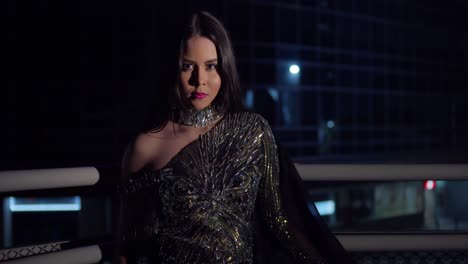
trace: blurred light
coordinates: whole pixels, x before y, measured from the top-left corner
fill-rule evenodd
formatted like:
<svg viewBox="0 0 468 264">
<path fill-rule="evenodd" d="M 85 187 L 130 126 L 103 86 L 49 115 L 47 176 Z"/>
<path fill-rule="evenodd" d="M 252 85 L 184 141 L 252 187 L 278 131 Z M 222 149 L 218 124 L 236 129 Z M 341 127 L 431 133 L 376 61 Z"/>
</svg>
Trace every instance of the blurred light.
<svg viewBox="0 0 468 264">
<path fill-rule="evenodd" d="M 335 125 L 334 121 L 330 120 L 327 122 L 328 129 L 329 128 L 333 128 Z"/>
<path fill-rule="evenodd" d="M 11 212 L 35 212 L 58 211 L 81 211 L 81 200 L 79 196 L 75 196 L 72 203 L 49 203 L 43 202 L 45 203 L 27 204 L 17 204 L 14 197 L 9 198 L 9 207 Z"/>
<path fill-rule="evenodd" d="M 300 67 L 298 65 L 294 64 L 289 67 L 289 72 L 292 74 L 298 74 L 300 71 Z"/>
<path fill-rule="evenodd" d="M 279 99 L 279 95 L 278 91 L 274 88 L 268 88 L 268 92 L 269 94 L 276 103 Z"/>
<path fill-rule="evenodd" d="M 247 90 L 246 94 L 245 103 L 246 107 L 250 109 L 252 109 L 254 105 L 254 94 L 252 90 Z"/>
<path fill-rule="evenodd" d="M 327 201 L 322 201 L 314 202 L 316 207 L 319 212 L 320 215 L 331 215 L 335 213 L 335 202 L 332 200 L 325 200 Z"/>
<path fill-rule="evenodd" d="M 426 180 L 424 183 L 424 189 L 427 190 L 432 190 L 436 188 L 436 182 L 433 180 Z"/>
</svg>

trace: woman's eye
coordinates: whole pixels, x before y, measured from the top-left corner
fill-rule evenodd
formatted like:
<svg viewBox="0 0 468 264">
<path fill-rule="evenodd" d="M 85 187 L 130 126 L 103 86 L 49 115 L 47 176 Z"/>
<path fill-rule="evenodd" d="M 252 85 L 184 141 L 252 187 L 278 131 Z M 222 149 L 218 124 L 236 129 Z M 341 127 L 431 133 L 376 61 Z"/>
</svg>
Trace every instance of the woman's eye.
<svg viewBox="0 0 468 264">
<path fill-rule="evenodd" d="M 216 69 L 217 68 L 217 64 L 207 64 L 207 69 L 212 70 Z"/>
<path fill-rule="evenodd" d="M 189 63 L 183 63 L 182 66 L 182 70 L 184 71 L 191 70 L 193 67 L 193 65 Z"/>
</svg>

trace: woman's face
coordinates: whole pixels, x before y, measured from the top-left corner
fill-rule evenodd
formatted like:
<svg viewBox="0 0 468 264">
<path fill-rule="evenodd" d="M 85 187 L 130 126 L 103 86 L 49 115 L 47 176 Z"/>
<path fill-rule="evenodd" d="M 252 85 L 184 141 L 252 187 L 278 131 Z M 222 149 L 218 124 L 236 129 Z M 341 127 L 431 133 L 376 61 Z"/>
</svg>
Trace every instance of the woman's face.
<svg viewBox="0 0 468 264">
<path fill-rule="evenodd" d="M 182 95 L 189 99 L 196 110 L 200 110 L 205 108 L 211 104 L 217 95 L 221 86 L 221 78 L 218 72 L 218 60 L 216 48 L 213 42 L 207 38 L 200 36 L 192 36 L 186 43 L 185 51 L 183 55 L 182 66 L 180 77 L 183 90 Z"/>
</svg>

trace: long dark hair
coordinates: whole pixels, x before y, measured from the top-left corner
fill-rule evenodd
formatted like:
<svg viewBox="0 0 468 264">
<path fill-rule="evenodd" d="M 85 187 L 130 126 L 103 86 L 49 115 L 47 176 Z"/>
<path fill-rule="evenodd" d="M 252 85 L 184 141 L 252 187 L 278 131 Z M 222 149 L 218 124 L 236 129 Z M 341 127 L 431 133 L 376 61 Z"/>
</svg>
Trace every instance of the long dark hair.
<svg viewBox="0 0 468 264">
<path fill-rule="evenodd" d="M 218 60 L 218 72 L 221 78 L 221 86 L 218 94 L 212 104 L 223 114 L 238 112 L 245 110 L 242 99 L 239 77 L 234 54 L 230 38 L 227 31 L 219 20 L 209 13 L 205 11 L 196 11 L 189 15 L 186 20 L 178 20 L 166 25 L 160 24 L 156 31 L 160 41 L 164 42 L 164 44 L 158 43 L 160 50 L 157 58 L 160 69 L 160 75 L 156 81 L 157 88 L 157 93 L 150 112 L 144 126 L 144 131 L 149 131 L 156 132 L 162 129 L 172 117 L 175 108 L 178 110 L 187 110 L 191 105 L 181 94 L 180 74 L 187 41 L 194 36 L 201 36 L 210 39 L 216 47 Z"/>
</svg>

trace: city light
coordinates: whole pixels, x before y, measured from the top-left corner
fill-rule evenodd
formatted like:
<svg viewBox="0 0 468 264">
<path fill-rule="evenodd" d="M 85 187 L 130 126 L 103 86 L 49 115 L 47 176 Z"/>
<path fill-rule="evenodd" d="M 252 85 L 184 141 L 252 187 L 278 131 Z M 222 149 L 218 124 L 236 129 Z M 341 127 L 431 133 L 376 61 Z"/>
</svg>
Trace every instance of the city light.
<svg viewBox="0 0 468 264">
<path fill-rule="evenodd" d="M 292 74 L 298 74 L 300 71 L 300 67 L 298 65 L 294 64 L 289 67 L 289 72 Z"/>
<path fill-rule="evenodd" d="M 436 182 L 433 180 L 426 180 L 424 183 L 424 189 L 427 190 L 431 190 L 435 189 L 436 185 Z"/>
<path fill-rule="evenodd" d="M 330 120 L 327 122 L 327 127 L 329 128 L 333 128 L 335 125 L 334 121 Z"/>
<path fill-rule="evenodd" d="M 9 197 L 9 208 L 11 212 L 36 212 L 59 211 L 81 211 L 81 200 L 79 196 L 74 196 L 69 203 L 63 203 L 43 202 L 19 203 L 15 197 Z"/>
<path fill-rule="evenodd" d="M 251 89 L 247 90 L 245 100 L 245 104 L 247 108 L 252 109 L 254 106 L 254 95 L 253 90 L 249 90 Z"/>
<path fill-rule="evenodd" d="M 327 200 L 325 201 L 319 201 L 315 202 L 315 205 L 320 215 L 324 216 L 325 215 L 331 215 L 335 213 L 335 201 L 331 200 Z"/>
<path fill-rule="evenodd" d="M 279 99 L 279 93 L 277 89 L 273 88 L 268 88 L 268 93 L 275 102 L 277 102 Z"/>
</svg>

